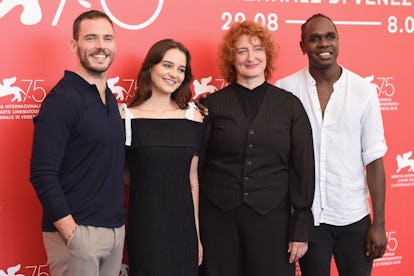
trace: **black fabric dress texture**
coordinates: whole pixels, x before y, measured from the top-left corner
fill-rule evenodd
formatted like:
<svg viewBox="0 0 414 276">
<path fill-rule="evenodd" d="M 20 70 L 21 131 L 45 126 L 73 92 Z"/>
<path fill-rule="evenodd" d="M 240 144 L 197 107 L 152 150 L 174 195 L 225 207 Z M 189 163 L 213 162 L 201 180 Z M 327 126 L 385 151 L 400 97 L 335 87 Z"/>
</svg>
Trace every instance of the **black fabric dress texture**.
<svg viewBox="0 0 414 276">
<path fill-rule="evenodd" d="M 198 267 L 197 263 L 198 257 L 197 238 L 191 189 L 189 178 L 189 173 L 192 157 L 199 151 L 203 129 L 202 123 L 184 119 L 131 119 L 132 135 L 132 145 L 126 147 L 126 158 L 131 177 L 130 196 L 128 215 L 127 242 L 127 247 L 130 270 L 130 275 L 137 276 L 188 276 L 197 275 Z"/>
</svg>

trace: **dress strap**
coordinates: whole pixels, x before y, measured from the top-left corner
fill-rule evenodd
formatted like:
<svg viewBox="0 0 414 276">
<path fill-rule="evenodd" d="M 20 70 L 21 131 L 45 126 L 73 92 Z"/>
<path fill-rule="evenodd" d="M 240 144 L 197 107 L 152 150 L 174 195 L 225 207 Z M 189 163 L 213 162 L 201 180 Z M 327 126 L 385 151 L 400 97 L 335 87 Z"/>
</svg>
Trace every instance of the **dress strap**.
<svg viewBox="0 0 414 276">
<path fill-rule="evenodd" d="M 189 106 L 186 111 L 184 116 L 185 116 L 186 119 L 194 121 L 195 115 L 195 111 L 196 113 L 198 109 L 194 102 L 189 102 L 188 104 Z"/>
<path fill-rule="evenodd" d="M 122 103 L 120 106 L 120 111 L 124 110 L 125 124 L 125 134 L 126 136 L 125 145 L 130 146 L 131 146 L 132 137 L 131 120 L 133 117 L 132 111 L 128 110 L 126 103 Z"/>
</svg>

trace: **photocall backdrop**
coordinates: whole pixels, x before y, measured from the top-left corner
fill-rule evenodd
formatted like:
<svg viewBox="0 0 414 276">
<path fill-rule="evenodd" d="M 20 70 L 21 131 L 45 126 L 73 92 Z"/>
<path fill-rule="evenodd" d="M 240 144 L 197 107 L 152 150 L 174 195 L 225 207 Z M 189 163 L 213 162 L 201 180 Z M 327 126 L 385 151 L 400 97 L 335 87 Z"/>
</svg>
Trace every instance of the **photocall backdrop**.
<svg viewBox="0 0 414 276">
<path fill-rule="evenodd" d="M 115 23 L 118 53 L 108 75 L 108 82 L 120 103 L 130 99 L 136 86 L 136 76 L 143 58 L 151 45 L 160 39 L 172 38 L 182 42 L 190 49 L 193 58 L 192 62 L 195 78 L 192 88 L 195 95 L 215 91 L 226 85 L 216 65 L 217 46 L 224 33 L 233 22 L 248 19 L 254 20 L 268 27 L 280 48 L 280 55 L 272 82 L 307 65 L 307 59 L 299 49 L 300 25 L 313 14 L 321 12 L 331 17 L 337 25 L 340 39 L 340 52 L 338 60 L 343 65 L 376 84 L 381 106 L 389 149 L 384 159 L 386 172 L 386 224 L 388 244 L 384 257 L 374 261 L 373 276 L 405 276 L 414 275 L 413 229 L 414 187 L 414 133 L 412 125 L 414 96 L 408 84 L 413 79 L 412 66 L 414 59 L 414 0 L 143 0 L 139 1 L 113 0 L 0 0 L 0 9 L 0 228 L 0 276 L 49 275 L 41 234 L 41 207 L 29 180 L 29 167 L 33 130 L 32 118 L 37 114 L 41 103 L 50 89 L 62 76 L 65 69 L 74 70 L 77 57 L 70 51 L 71 29 L 74 18 L 79 14 L 89 9 L 98 9 L 106 12 Z M 126 263 L 122 268 L 121 275 L 129 275 Z"/>
</svg>

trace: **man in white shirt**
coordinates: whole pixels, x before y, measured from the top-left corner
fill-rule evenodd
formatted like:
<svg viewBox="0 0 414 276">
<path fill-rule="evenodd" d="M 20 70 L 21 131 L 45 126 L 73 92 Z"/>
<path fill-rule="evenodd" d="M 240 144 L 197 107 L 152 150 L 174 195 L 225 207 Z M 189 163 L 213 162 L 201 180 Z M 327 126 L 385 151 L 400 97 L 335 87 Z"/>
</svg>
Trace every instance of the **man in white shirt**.
<svg viewBox="0 0 414 276">
<path fill-rule="evenodd" d="M 309 66 L 276 82 L 277 86 L 292 92 L 302 101 L 312 126 L 315 156 L 315 195 L 312 208 L 315 226 L 312 232 L 308 252 L 300 260 L 300 265 L 303 276 L 329 276 L 331 259 L 333 254 L 340 275 L 364 276 L 371 275 L 373 258 L 380 258 L 385 252 L 386 240 L 384 212 L 385 190 L 385 176 L 382 159 L 387 149 L 385 140 L 380 108 L 375 86 L 337 63 L 339 38 L 336 27 L 330 18 L 321 14 L 315 14 L 303 24 L 300 45 L 302 52 L 308 56 Z M 370 195 L 373 211 L 373 217 L 371 222 L 368 194 Z"/>
</svg>

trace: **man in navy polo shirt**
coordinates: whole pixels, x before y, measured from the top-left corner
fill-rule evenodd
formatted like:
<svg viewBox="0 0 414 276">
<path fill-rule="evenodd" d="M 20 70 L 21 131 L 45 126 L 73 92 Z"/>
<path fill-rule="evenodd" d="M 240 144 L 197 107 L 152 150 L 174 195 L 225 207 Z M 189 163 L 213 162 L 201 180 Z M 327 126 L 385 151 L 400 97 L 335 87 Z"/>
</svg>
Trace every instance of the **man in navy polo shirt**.
<svg viewBox="0 0 414 276">
<path fill-rule="evenodd" d="M 106 275 L 110 276 L 119 275 L 122 258 L 125 231 L 124 196 L 123 174 L 124 170 L 124 138 L 123 126 L 118 110 L 116 99 L 106 84 L 107 71 L 113 60 L 116 50 L 114 28 L 111 19 L 100 11 L 92 10 L 78 15 L 73 25 L 73 38 L 71 42 L 71 48 L 78 58 L 78 64 L 74 72 L 66 71 L 63 77 L 50 92 L 42 104 L 39 114 L 34 119 L 35 128 L 30 169 L 32 183 L 43 208 L 43 217 L 42 226 L 44 243 L 51 275 L 75 275 L 79 276 Z"/>
</svg>

